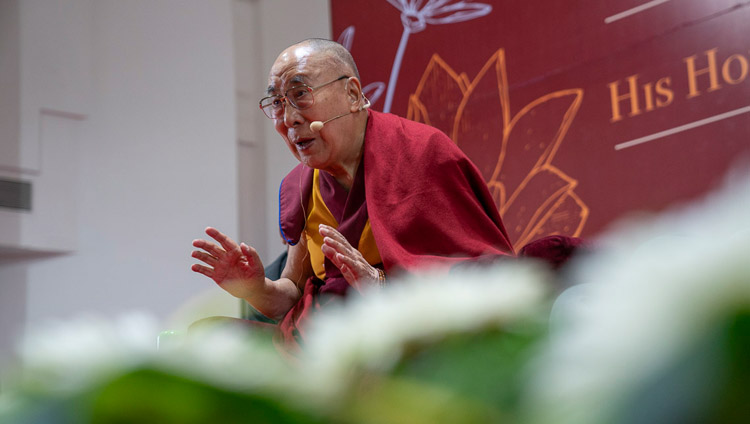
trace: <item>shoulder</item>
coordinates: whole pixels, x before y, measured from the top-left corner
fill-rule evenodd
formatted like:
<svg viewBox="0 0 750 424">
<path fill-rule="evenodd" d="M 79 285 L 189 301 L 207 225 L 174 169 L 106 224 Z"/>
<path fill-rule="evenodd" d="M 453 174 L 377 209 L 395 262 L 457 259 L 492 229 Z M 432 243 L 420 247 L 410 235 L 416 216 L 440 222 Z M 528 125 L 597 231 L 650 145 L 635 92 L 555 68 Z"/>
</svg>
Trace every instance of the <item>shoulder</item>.
<svg viewBox="0 0 750 424">
<path fill-rule="evenodd" d="M 295 177 L 301 177 L 312 168 L 307 167 L 301 163 L 299 163 L 290 171 L 287 174 L 282 180 L 282 184 L 287 183 L 294 180 Z"/>
<path fill-rule="evenodd" d="M 293 245 L 298 242 L 305 222 L 305 208 L 309 199 L 313 177 L 313 169 L 301 164 L 299 164 L 288 173 L 281 183 L 279 189 L 279 227 L 281 235 L 288 244 Z"/>
<path fill-rule="evenodd" d="M 371 111 L 367 130 L 379 134 L 400 135 L 411 139 L 420 140 L 428 138 L 433 138 L 450 141 L 450 139 L 441 131 L 434 127 L 414 121 L 389 113 L 384 113 L 375 111 Z"/>
<path fill-rule="evenodd" d="M 366 134 L 366 143 L 380 151 L 385 150 L 396 152 L 401 156 L 416 159 L 428 159 L 429 162 L 463 160 L 466 156 L 447 135 L 438 129 L 428 125 L 403 118 L 393 114 L 371 111 Z"/>
</svg>

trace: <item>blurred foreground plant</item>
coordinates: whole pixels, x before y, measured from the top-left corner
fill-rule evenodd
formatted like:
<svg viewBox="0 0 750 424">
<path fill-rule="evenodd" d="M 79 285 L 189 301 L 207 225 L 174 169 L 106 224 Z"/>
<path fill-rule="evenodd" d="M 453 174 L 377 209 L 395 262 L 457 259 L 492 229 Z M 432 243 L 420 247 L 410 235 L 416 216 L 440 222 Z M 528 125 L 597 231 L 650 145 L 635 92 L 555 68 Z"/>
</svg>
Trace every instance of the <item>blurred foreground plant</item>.
<svg viewBox="0 0 750 424">
<path fill-rule="evenodd" d="M 14 385 L 0 393 L 0 423 L 220 423 L 243 422 L 294 423 L 577 423 L 735 423 L 750 415 L 750 259 L 750 233 L 746 216 L 750 206 L 750 179 L 744 177 L 700 203 L 677 211 L 620 224 L 598 242 L 595 254 L 580 258 L 562 276 L 576 283 L 552 303 L 551 274 L 532 263 L 506 261 L 490 268 L 467 269 L 448 275 L 423 275 L 397 281 L 384 289 L 362 294 L 316 315 L 301 355 L 291 358 L 280 355 L 268 336 L 231 326 L 204 328 L 157 352 L 155 346 L 156 324 L 142 315 L 112 320 L 81 319 L 31 332 L 22 349 L 22 363 Z"/>
<path fill-rule="evenodd" d="M 699 423 L 732 423 L 745 421 L 750 413 L 750 302 L 750 223 L 747 218 L 750 205 L 750 174 L 731 174 L 726 187 L 697 203 L 655 216 L 634 218 L 621 223 L 600 240 L 597 254 L 577 264 L 573 279 L 582 284 L 564 293 L 556 302 L 552 316 L 553 327 L 547 347 L 535 361 L 534 376 L 530 380 L 525 399 L 526 423 L 653 423 L 660 422 Z"/>
<path fill-rule="evenodd" d="M 138 423 L 293 422 L 408 422 L 412 423 L 463 422 L 483 423 L 514 415 L 522 381 L 520 374 L 545 330 L 549 304 L 545 272 L 531 265 L 512 263 L 500 269 L 468 271 L 456 276 L 422 276 L 399 282 L 384 290 L 374 291 L 322 312 L 309 332 L 309 340 L 300 357 L 291 359 L 280 355 L 268 336 L 234 326 L 205 327 L 157 352 L 154 327 L 143 317 L 129 317 L 116 321 L 83 319 L 31 333 L 23 347 L 24 366 L 13 391 L 1 394 L 0 421 L 24 423 Z"/>
</svg>

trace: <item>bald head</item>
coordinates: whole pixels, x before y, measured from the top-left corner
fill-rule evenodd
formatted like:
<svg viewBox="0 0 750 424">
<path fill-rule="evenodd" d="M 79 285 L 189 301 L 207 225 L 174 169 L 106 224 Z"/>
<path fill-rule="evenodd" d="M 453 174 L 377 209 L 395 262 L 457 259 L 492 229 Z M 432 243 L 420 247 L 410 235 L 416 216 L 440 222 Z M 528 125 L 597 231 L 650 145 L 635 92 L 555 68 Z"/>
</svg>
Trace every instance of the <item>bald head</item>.
<svg viewBox="0 0 750 424">
<path fill-rule="evenodd" d="M 351 54 L 339 43 L 322 39 L 308 39 L 289 47 L 280 53 L 269 72 L 267 96 L 281 101 L 281 108 L 273 119 L 276 130 L 285 140 L 290 150 L 300 162 L 310 167 L 323 170 L 334 176 L 345 187 L 350 186 L 361 157 L 369 114 L 365 109 L 370 105 L 363 94 L 357 69 Z M 311 101 L 301 107 L 284 95 L 296 95 L 303 90 L 291 91 L 292 88 L 306 86 Z"/>
<path fill-rule="evenodd" d="M 349 51 L 342 45 L 336 42 L 330 40 L 319 38 L 311 38 L 302 41 L 290 47 L 307 47 L 313 50 L 313 52 L 329 57 L 334 62 L 330 65 L 337 67 L 342 71 L 347 74 L 354 76 L 360 80 L 360 76 L 357 67 L 353 58 Z"/>
</svg>

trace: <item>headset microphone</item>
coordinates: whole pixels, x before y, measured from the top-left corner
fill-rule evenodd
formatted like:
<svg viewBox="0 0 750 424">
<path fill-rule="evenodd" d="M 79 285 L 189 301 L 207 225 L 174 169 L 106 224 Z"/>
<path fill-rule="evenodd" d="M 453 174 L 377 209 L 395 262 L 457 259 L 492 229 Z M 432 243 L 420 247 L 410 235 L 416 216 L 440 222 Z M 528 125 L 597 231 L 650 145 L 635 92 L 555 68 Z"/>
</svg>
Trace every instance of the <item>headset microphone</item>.
<svg viewBox="0 0 750 424">
<path fill-rule="evenodd" d="M 350 114 L 354 112 L 349 112 L 334 117 L 329 119 L 325 121 L 315 121 L 311 122 L 310 127 L 311 131 L 316 132 L 320 132 L 323 128 L 325 124 L 331 121 Z M 360 107 L 359 111 L 365 110 L 371 106 L 370 100 L 363 96 L 366 103 Z"/>
</svg>

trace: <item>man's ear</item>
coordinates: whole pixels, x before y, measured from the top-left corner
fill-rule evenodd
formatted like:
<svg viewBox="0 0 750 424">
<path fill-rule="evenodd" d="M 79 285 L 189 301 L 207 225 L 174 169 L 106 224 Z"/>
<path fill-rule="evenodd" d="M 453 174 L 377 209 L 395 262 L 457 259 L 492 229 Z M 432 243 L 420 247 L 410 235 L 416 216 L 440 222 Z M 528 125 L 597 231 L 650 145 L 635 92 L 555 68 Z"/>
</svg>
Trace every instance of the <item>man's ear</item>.
<svg viewBox="0 0 750 424">
<path fill-rule="evenodd" d="M 347 93 L 347 98 L 350 104 L 350 111 L 353 113 L 359 111 L 361 107 L 363 99 L 362 94 L 360 81 L 355 77 L 350 77 L 347 81 L 346 85 Z"/>
</svg>

